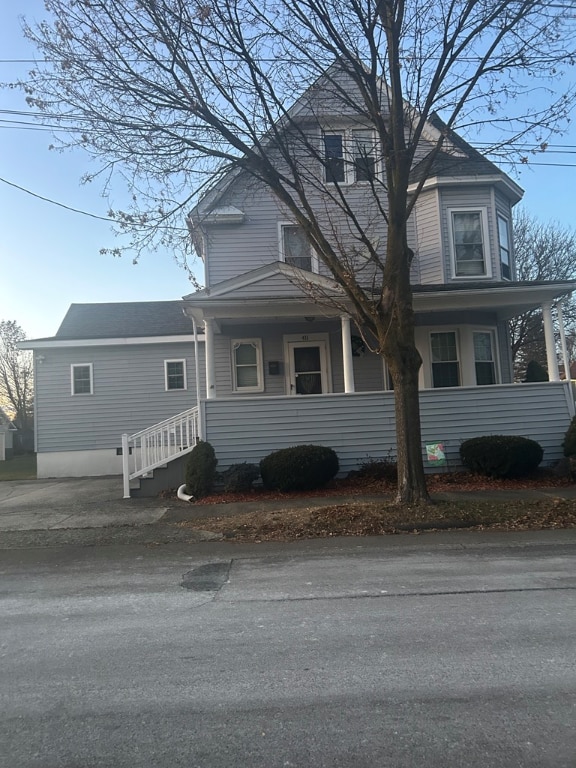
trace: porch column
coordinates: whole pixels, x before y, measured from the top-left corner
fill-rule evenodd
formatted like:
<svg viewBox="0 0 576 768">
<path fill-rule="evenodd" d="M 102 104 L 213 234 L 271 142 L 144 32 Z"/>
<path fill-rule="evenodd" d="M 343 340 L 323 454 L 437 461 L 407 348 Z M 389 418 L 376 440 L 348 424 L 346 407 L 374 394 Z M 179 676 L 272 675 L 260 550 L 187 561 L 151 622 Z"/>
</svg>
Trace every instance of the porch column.
<svg viewBox="0 0 576 768">
<path fill-rule="evenodd" d="M 559 372 L 555 344 L 551 302 L 546 302 L 542 304 L 542 309 L 546 349 L 549 381 L 559 381 Z"/>
<path fill-rule="evenodd" d="M 557 306 L 557 312 L 560 335 L 561 348 L 564 368 L 565 380 L 570 380 L 570 362 L 567 347 L 565 331 L 563 319 L 563 302 L 560 302 Z"/>
<path fill-rule="evenodd" d="M 215 378 L 214 333 L 214 320 L 206 317 L 204 321 L 205 331 L 205 351 L 206 373 L 206 381 L 207 399 L 213 399 L 216 397 Z"/>
<path fill-rule="evenodd" d="M 350 316 L 345 315 L 341 315 L 342 350 L 343 354 L 344 382 L 345 393 L 354 393 L 355 391 L 352 348 L 351 341 Z"/>
</svg>

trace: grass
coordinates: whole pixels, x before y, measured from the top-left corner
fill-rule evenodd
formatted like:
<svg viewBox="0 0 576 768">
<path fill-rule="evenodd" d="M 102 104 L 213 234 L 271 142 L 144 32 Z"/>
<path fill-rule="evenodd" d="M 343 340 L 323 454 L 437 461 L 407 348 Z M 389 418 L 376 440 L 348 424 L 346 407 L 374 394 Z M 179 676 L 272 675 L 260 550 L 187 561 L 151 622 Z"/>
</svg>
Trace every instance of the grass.
<svg viewBox="0 0 576 768">
<path fill-rule="evenodd" d="M 25 454 L 12 457 L 4 461 L 0 461 L 0 481 L 15 480 L 21 480 L 36 479 L 37 475 L 36 454 Z"/>
</svg>

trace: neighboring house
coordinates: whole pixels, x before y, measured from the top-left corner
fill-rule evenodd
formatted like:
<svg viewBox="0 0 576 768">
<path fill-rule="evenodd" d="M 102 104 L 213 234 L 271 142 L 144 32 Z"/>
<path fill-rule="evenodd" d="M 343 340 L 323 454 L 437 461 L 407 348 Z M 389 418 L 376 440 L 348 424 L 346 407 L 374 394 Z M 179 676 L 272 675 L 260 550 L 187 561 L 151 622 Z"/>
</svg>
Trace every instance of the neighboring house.
<svg viewBox="0 0 576 768">
<path fill-rule="evenodd" d="M 0 406 L 0 461 L 3 461 L 12 457 L 13 453 L 13 445 L 14 433 L 17 431 L 10 419 Z"/>
<path fill-rule="evenodd" d="M 368 350 L 345 310 L 345 299 L 293 220 L 267 188 L 239 172 L 231 172 L 190 212 L 189 225 L 196 249 L 204 262 L 206 287 L 178 302 L 72 306 L 55 338 L 26 342 L 36 352 L 36 422 L 39 476 L 119 473 L 124 457 L 126 480 L 190 450 L 198 436 L 213 443 L 221 468 L 243 461 L 256 462 L 272 450 L 299 443 L 320 443 L 336 449 L 344 472 L 370 457 L 395 454 L 393 391 L 382 359 Z M 423 360 L 420 375 L 423 445 L 443 442 L 450 463 L 457 465 L 459 443 L 470 436 L 494 433 L 522 434 L 542 442 L 547 463 L 560 457 L 563 435 L 575 410 L 571 382 L 560 382 L 553 330 L 553 306 L 576 288 L 576 281 L 515 282 L 511 210 L 523 194 L 515 182 L 461 139 L 452 134 L 433 166 L 409 223 L 410 246 L 415 254 L 412 272 L 417 345 Z M 329 190 L 336 180 L 358 205 L 359 215 L 367 215 L 366 193 L 371 176 L 382 173 L 366 128 L 340 114 L 338 118 L 325 113 L 315 126 L 326 157 L 317 163 L 316 184 Z M 542 308 L 551 381 L 543 384 L 513 384 L 507 320 L 535 306 Z M 373 241 L 385 252 L 386 231 L 383 217 L 373 217 Z M 416 188 L 430 144 L 424 143 L 410 180 Z M 434 119 L 429 126 L 427 142 L 434 141 L 442 125 Z M 337 296 L 341 309 L 330 308 L 322 297 Z M 335 237 L 346 237 L 334 218 L 330 223 Z M 301 100 L 302 119 L 313 119 Z"/>
</svg>

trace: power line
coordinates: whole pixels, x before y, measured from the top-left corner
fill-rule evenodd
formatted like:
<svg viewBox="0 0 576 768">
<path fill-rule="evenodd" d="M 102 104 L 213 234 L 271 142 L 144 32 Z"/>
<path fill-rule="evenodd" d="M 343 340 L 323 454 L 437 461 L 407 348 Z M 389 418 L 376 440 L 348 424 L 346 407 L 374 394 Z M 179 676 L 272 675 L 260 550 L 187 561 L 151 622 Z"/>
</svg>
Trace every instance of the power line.
<svg viewBox="0 0 576 768">
<path fill-rule="evenodd" d="M 96 219 L 110 222 L 114 222 L 113 218 L 105 217 L 75 208 L 49 198 L 43 196 L 12 182 L 0 177 L 0 182 L 4 183 L 10 186 L 41 200 L 73 212 L 77 213 Z"/>
</svg>

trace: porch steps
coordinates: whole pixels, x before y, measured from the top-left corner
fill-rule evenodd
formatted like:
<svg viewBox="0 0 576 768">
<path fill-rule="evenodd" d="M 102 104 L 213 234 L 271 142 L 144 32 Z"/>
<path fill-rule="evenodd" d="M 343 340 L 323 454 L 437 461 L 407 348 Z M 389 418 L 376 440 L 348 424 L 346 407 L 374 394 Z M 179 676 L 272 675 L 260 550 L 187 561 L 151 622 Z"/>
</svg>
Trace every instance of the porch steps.
<svg viewBox="0 0 576 768">
<path fill-rule="evenodd" d="M 168 463 L 156 468 L 147 475 L 138 477 L 130 481 L 130 490 L 132 498 L 153 497 L 158 495 L 161 491 L 172 488 L 176 488 L 184 482 L 186 463 L 188 456 L 184 455 L 172 460 Z"/>
</svg>

